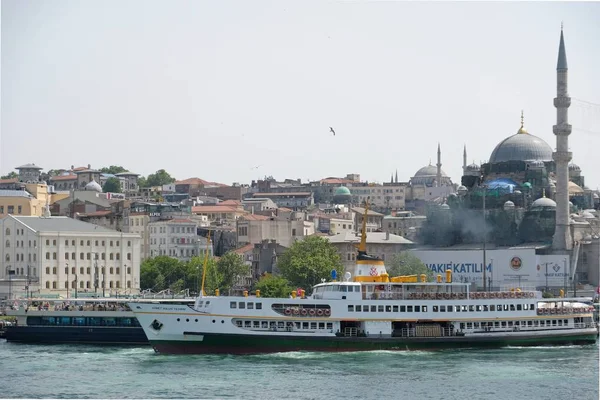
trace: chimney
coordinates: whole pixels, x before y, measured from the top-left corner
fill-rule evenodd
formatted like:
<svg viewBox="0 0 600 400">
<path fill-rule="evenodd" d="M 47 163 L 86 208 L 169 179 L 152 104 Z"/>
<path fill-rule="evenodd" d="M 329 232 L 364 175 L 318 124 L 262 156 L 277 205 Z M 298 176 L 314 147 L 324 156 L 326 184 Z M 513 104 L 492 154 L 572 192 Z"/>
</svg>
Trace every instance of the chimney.
<svg viewBox="0 0 600 400">
<path fill-rule="evenodd" d="M 91 169 L 91 164 L 88 164 L 87 167 L 89 169 Z"/>
<path fill-rule="evenodd" d="M 389 240 L 390 236 L 390 234 L 388 230 L 386 233 L 386 240 Z"/>
</svg>

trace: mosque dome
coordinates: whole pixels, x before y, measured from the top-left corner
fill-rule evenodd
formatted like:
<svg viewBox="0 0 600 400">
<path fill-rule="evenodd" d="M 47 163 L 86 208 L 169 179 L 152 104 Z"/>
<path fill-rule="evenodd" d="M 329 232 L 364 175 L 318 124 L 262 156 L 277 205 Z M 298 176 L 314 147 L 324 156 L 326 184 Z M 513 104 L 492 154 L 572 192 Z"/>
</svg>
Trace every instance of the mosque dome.
<svg viewBox="0 0 600 400">
<path fill-rule="evenodd" d="M 474 163 L 473 163 L 469 165 L 465 168 L 469 171 L 478 171 L 480 170 L 480 166 L 478 164 Z"/>
<path fill-rule="evenodd" d="M 594 215 L 590 212 L 586 210 L 586 211 L 583 212 L 581 216 L 585 219 L 595 219 Z"/>
<path fill-rule="evenodd" d="M 102 187 L 94 180 L 90 181 L 85 187 L 85 191 L 91 191 L 102 192 Z"/>
<path fill-rule="evenodd" d="M 568 189 L 569 195 L 573 196 L 574 195 L 580 195 L 584 194 L 584 190 L 579 186 L 573 182 L 569 180 L 568 185 Z"/>
<path fill-rule="evenodd" d="M 505 139 L 496 146 L 491 155 L 489 163 L 498 163 L 512 161 L 552 161 L 552 148 L 543 140 L 535 136 L 528 133 L 523 124 L 523 115 L 521 115 L 521 127 L 517 133 Z"/>
<path fill-rule="evenodd" d="M 341 186 L 335 190 L 333 197 L 334 202 L 337 204 L 347 204 L 351 202 L 351 200 L 352 196 L 350 191 L 347 187 Z"/>
<path fill-rule="evenodd" d="M 415 173 L 415 177 L 425 177 L 436 176 L 437 174 L 437 167 L 433 165 L 429 165 L 421 168 Z M 447 176 L 443 170 L 442 169 L 441 174 L 443 177 Z"/>
<path fill-rule="evenodd" d="M 536 200 L 532 203 L 531 208 L 556 208 L 556 202 L 550 198 L 542 197 Z"/>
<path fill-rule="evenodd" d="M 534 160 L 529 163 L 529 168 L 532 169 L 540 169 L 544 168 L 545 165 L 543 161 L 538 160 Z"/>
<path fill-rule="evenodd" d="M 440 209 L 445 210 L 449 210 L 450 208 L 451 207 L 447 204 L 445 203 L 440 205 Z"/>
<path fill-rule="evenodd" d="M 569 163 L 568 168 L 569 170 L 574 171 L 579 171 L 581 170 L 579 166 L 577 164 L 573 163 Z"/>
</svg>

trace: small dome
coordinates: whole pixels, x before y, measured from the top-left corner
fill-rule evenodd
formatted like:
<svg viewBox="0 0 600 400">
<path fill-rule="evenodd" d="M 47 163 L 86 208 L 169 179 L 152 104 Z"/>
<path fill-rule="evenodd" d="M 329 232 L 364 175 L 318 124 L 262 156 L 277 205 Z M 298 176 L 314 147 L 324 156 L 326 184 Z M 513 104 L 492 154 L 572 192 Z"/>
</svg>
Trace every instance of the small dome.
<svg viewBox="0 0 600 400">
<path fill-rule="evenodd" d="M 336 189 L 334 193 L 333 198 L 334 203 L 339 204 L 347 204 L 351 202 L 352 196 L 350 191 L 347 187 L 341 186 Z"/>
<path fill-rule="evenodd" d="M 466 169 L 470 171 L 478 171 L 480 170 L 480 166 L 477 164 L 474 163 L 467 166 Z"/>
<path fill-rule="evenodd" d="M 90 181 L 85 187 L 85 191 L 91 191 L 102 192 L 102 187 L 94 180 Z"/>
<path fill-rule="evenodd" d="M 568 165 L 568 169 L 574 171 L 579 171 L 581 170 L 579 166 L 574 163 L 571 163 Z"/>
<path fill-rule="evenodd" d="M 588 211 L 584 211 L 581 216 L 583 217 L 581 218 L 588 219 L 593 219 L 595 218 L 593 214 Z"/>
<path fill-rule="evenodd" d="M 351 194 L 350 190 L 347 187 L 341 186 L 337 188 L 334 193 L 334 196 L 343 195 L 351 195 Z"/>
<path fill-rule="evenodd" d="M 509 200 L 504 203 L 504 210 L 514 209 L 515 208 L 515 204 L 513 202 Z"/>
<path fill-rule="evenodd" d="M 540 169 L 544 168 L 545 165 L 543 161 L 538 160 L 534 160 L 530 162 L 529 161 L 529 165 L 530 169 Z"/>
<path fill-rule="evenodd" d="M 528 188 L 529 190 L 532 186 L 531 183 L 527 182 L 524 182 L 522 185 L 523 188 Z"/>
<path fill-rule="evenodd" d="M 468 192 L 468 189 L 463 185 L 459 185 L 457 189 L 458 194 L 462 196 Z"/>
<path fill-rule="evenodd" d="M 522 195 L 522 192 L 519 190 L 515 190 L 513 193 L 516 195 Z"/>
<path fill-rule="evenodd" d="M 549 198 L 543 197 L 539 198 L 533 202 L 531 207 L 534 208 L 556 208 L 556 202 Z"/>
<path fill-rule="evenodd" d="M 441 205 L 440 208 L 441 209 L 445 210 L 449 210 L 450 208 L 451 207 L 447 204 L 445 203 Z"/>
</svg>

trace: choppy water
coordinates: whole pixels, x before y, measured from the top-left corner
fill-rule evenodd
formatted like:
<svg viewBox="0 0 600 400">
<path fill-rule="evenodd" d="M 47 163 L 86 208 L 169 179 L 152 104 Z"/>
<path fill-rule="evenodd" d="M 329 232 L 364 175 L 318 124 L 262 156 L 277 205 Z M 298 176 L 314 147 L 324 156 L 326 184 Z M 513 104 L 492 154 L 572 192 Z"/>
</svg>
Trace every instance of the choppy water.
<svg viewBox="0 0 600 400">
<path fill-rule="evenodd" d="M 304 399 L 495 399 L 599 399 L 599 345 L 528 348 L 507 348 L 492 350 L 448 350 L 432 352 L 394 352 L 382 351 L 333 354 L 295 352 L 256 356 L 169 356 L 156 354 L 149 348 L 14 344 L 0 340 L 0 398 L 161 398 Z"/>
</svg>

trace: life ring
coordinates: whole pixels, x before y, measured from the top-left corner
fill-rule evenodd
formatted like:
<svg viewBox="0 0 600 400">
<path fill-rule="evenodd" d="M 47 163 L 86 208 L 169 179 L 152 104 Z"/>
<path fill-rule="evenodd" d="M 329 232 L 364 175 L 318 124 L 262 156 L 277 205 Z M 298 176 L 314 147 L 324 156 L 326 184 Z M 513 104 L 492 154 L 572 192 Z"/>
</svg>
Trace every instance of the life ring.
<svg viewBox="0 0 600 400">
<path fill-rule="evenodd" d="M 306 316 L 308 313 L 309 312 L 305 309 L 303 309 L 300 311 L 301 315 Z"/>
<path fill-rule="evenodd" d="M 556 308 L 552 308 L 550 312 L 552 313 L 550 314 L 555 314 L 556 312 Z"/>
<path fill-rule="evenodd" d="M 543 310 L 541 309 L 537 309 L 537 315 L 542 315 L 543 314 Z"/>
<path fill-rule="evenodd" d="M 514 292 L 511 292 L 510 294 L 510 298 L 515 298 L 516 296 Z"/>
<path fill-rule="evenodd" d="M 490 295 L 486 292 L 483 293 L 483 298 L 487 299 L 489 296 Z"/>
<path fill-rule="evenodd" d="M 456 299 L 457 298 L 457 294 L 456 293 L 452 293 L 451 297 L 453 298 L 451 299 Z"/>
<path fill-rule="evenodd" d="M 331 312 L 329 309 L 325 309 L 324 311 L 324 315 L 326 316 L 330 316 Z"/>
<path fill-rule="evenodd" d="M 445 293 L 444 295 L 444 299 L 450 299 L 450 294 L 449 293 Z"/>
<path fill-rule="evenodd" d="M 310 309 L 308 312 L 310 316 L 314 316 L 316 313 L 317 312 L 313 309 Z"/>
<path fill-rule="evenodd" d="M 323 310 L 322 309 L 318 309 L 317 311 L 317 315 L 320 316 L 324 315 L 323 314 Z"/>
<path fill-rule="evenodd" d="M 284 312 L 286 315 L 290 315 L 292 312 L 291 308 L 286 308 Z"/>
<path fill-rule="evenodd" d="M 298 308 L 294 308 L 293 310 L 293 314 L 296 315 L 300 314 L 299 313 L 299 309 Z"/>
<path fill-rule="evenodd" d="M 516 298 L 521 298 L 523 297 L 523 293 L 521 292 L 516 292 Z"/>
<path fill-rule="evenodd" d="M 459 299 L 464 299 L 465 298 L 465 294 L 464 293 L 460 293 L 459 295 Z"/>
<path fill-rule="evenodd" d="M 442 299 L 442 293 L 437 293 L 436 296 L 437 299 Z"/>
</svg>

